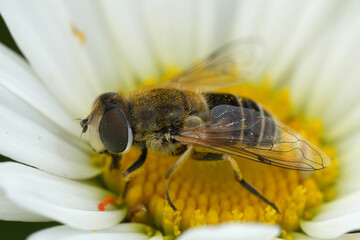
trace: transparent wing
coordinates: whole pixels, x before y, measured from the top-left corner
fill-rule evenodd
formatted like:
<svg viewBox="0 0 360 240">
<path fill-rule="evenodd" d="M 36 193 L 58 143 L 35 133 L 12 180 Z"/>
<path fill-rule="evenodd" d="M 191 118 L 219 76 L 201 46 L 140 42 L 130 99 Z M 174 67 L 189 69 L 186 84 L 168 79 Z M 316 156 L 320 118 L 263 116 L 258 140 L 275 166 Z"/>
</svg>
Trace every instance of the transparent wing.
<svg viewBox="0 0 360 240">
<path fill-rule="evenodd" d="M 207 90 L 230 86 L 234 85 L 238 85 L 243 82 L 255 78 L 263 69 L 264 61 L 264 45 L 258 38 L 245 38 L 247 39 L 242 39 L 231 42 L 223 46 L 195 65 L 189 67 L 183 72 L 172 79 L 167 83 L 177 85 L 177 84 L 196 87 L 200 87 Z"/>
<path fill-rule="evenodd" d="M 196 128 L 184 128 L 176 138 L 178 140 L 189 144 L 193 144 L 209 148 L 259 162 L 285 168 L 307 171 L 318 170 L 327 167 L 330 163 L 329 157 L 319 148 L 307 140 L 297 132 L 284 124 L 277 121 L 270 117 L 267 117 L 256 111 L 245 108 L 236 107 L 227 105 L 220 105 L 211 110 L 209 121 Z"/>
</svg>

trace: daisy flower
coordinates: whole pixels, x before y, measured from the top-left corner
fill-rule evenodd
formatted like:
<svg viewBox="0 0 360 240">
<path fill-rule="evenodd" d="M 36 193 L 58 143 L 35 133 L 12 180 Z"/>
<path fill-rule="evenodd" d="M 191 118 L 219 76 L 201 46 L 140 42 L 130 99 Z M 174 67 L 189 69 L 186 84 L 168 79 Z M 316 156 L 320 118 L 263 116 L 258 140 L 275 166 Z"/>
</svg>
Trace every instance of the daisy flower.
<svg viewBox="0 0 360 240">
<path fill-rule="evenodd" d="M 163 0 L 135 1 L 82 1 L 0 0 L 0 10 L 11 33 L 26 59 L 22 59 L 5 46 L 0 44 L 0 154 L 16 161 L 0 163 L 0 219 L 8 221 L 27 221 L 32 222 L 55 221 L 64 224 L 32 234 L 29 239 L 159 239 L 270 239 L 277 238 L 295 239 L 360 237 L 359 234 L 345 234 L 360 229 L 359 186 L 357 177 L 360 108 L 359 89 L 360 28 L 359 1 L 284 1 L 246 1 L 167 1 Z M 168 80 L 186 66 L 203 57 L 228 42 L 254 35 L 263 41 L 267 50 L 262 74 L 244 85 L 223 90 L 258 101 L 278 119 L 298 131 L 328 154 L 333 163 L 324 170 L 312 173 L 305 173 L 278 168 L 239 159 L 239 165 L 248 181 L 279 207 L 280 214 L 235 183 L 229 167 L 221 164 L 215 167 L 193 161 L 188 162 L 170 181 L 169 193 L 179 210 L 174 212 L 165 200 L 163 177 L 177 158 L 149 154 L 141 172 L 133 177 L 125 199 L 118 198 L 125 186 L 121 173 L 137 159 L 140 151 L 133 149 L 122 158 L 119 170 L 110 168 L 111 160 L 107 155 L 95 154 L 87 143 L 78 140 L 81 130 L 77 119 L 87 116 L 94 100 L 99 94 L 109 91 L 131 91 L 137 87 Z"/>
</svg>

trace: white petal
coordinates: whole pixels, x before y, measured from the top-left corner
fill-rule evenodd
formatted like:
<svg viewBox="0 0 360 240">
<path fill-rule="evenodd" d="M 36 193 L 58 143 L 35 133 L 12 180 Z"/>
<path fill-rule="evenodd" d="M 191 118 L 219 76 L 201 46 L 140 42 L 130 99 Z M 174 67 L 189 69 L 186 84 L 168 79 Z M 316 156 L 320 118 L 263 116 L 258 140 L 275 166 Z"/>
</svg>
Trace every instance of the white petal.
<svg viewBox="0 0 360 240">
<path fill-rule="evenodd" d="M 337 139 L 336 145 L 337 151 L 337 157 L 340 161 L 339 167 L 340 175 L 336 183 L 336 190 L 337 196 L 342 197 L 360 191 L 360 175 L 358 174 L 358 170 L 360 167 L 360 161 L 358 161 L 360 154 L 359 141 L 360 143 L 360 131 L 357 129 L 353 129 L 352 133 L 342 139 Z"/>
<path fill-rule="evenodd" d="M 50 129 L 55 127 L 54 124 L 61 127 L 63 131 L 65 131 L 73 135 L 78 135 L 79 131 L 78 122 L 73 121 L 73 117 L 67 112 L 64 109 L 50 94 L 46 88 L 42 85 L 40 81 L 25 61 L 0 43 L 0 88 L 1 104 L 5 105 L 18 113 Z"/>
<path fill-rule="evenodd" d="M 196 6 L 192 0 L 184 0 L 182 1 L 172 0 L 170 1 L 163 1 L 167 3 L 166 11 L 169 17 L 167 20 L 169 25 L 168 25 L 171 30 L 168 33 L 169 39 L 172 43 L 173 48 L 171 52 L 175 56 L 174 62 L 171 63 L 181 67 L 185 67 L 193 62 L 195 57 L 195 45 L 196 39 L 195 37 L 197 33 L 196 28 L 197 17 Z"/>
<path fill-rule="evenodd" d="M 0 153 L 15 160 L 41 169 L 62 176 L 79 179 L 93 177 L 99 173 L 100 169 L 93 166 L 90 159 L 90 155 L 80 149 L 69 141 L 62 139 L 58 136 L 32 121 L 14 112 L 10 109 L 0 104 Z"/>
<path fill-rule="evenodd" d="M 170 35 L 171 27 L 169 19 L 170 19 L 170 14 L 168 8 L 169 2 L 161 0 L 156 0 L 154 1 L 143 1 L 141 10 L 143 15 L 144 23 L 144 30 L 147 34 L 150 42 L 155 52 L 154 54 L 157 58 L 161 67 L 166 67 L 170 65 L 175 65 L 177 64 L 174 44 Z"/>
<path fill-rule="evenodd" d="M 196 57 L 203 57 L 213 51 L 217 47 L 213 44 L 223 43 L 228 40 L 223 34 L 230 28 L 219 24 L 219 20 L 223 20 L 225 15 L 228 20 L 230 7 L 224 8 L 223 4 L 233 6 L 224 2 L 219 2 L 215 0 L 205 1 L 169 1 L 157 0 L 155 1 L 148 1 L 142 2 L 141 11 L 144 26 L 155 55 L 161 67 L 166 71 L 166 67 L 175 66 L 181 69 L 193 63 Z"/>
<path fill-rule="evenodd" d="M 340 170 L 341 172 L 341 176 L 336 183 L 336 190 L 337 196 L 338 196 L 342 197 L 347 195 L 352 194 L 355 192 L 360 191 L 360 177 L 358 169 L 360 168 L 360 164 L 358 160 L 360 152 L 360 151 L 357 147 L 356 149 L 348 154 L 339 155 L 339 159 L 341 160 Z"/>
<path fill-rule="evenodd" d="M 303 0 L 302 2 L 297 1 L 290 2 L 286 1 L 276 0 L 271 2 L 267 1 L 252 1 L 257 3 L 245 4 L 241 5 L 241 11 L 240 15 L 249 7 L 254 8 L 247 14 L 252 13 L 250 17 L 250 24 L 252 24 L 252 28 L 247 30 L 246 33 L 250 31 L 266 41 L 266 45 L 268 57 L 270 57 L 275 52 L 279 52 L 278 48 L 283 48 L 283 44 L 284 38 L 287 39 L 287 36 L 283 36 L 287 34 L 291 28 L 298 19 L 300 10 L 298 10 L 302 8 L 307 4 L 303 4 Z M 240 25 L 235 25 L 235 31 L 237 36 L 244 36 L 244 30 L 240 29 Z M 248 21 L 245 17 L 242 21 Z M 245 25 L 249 25 L 249 23 L 245 23 Z"/>
<path fill-rule="evenodd" d="M 158 68 L 156 60 L 153 56 L 148 39 L 145 33 L 143 21 L 141 21 L 140 2 L 132 1 L 102 1 L 102 6 L 101 7 L 104 13 L 104 16 L 112 35 L 113 41 L 115 45 L 114 51 L 119 55 L 123 57 L 126 67 L 130 68 L 135 75 L 142 80 L 151 77 L 158 77 Z"/>
<path fill-rule="evenodd" d="M 343 83 L 342 78 L 351 68 L 352 61 L 359 56 L 354 49 L 357 45 L 357 40 L 360 35 L 360 31 L 354 31 L 352 24 L 360 21 L 357 12 L 359 5 L 359 1 L 348 2 L 346 6 L 338 10 L 336 15 L 332 19 L 333 23 L 323 31 L 303 54 L 291 79 L 291 89 L 293 101 L 298 109 L 305 109 L 306 113 L 309 117 L 319 117 L 327 107 L 332 98 L 334 93 L 338 90 L 340 84 Z"/>
<path fill-rule="evenodd" d="M 10 221 L 17 221 L 36 222 L 40 222 L 51 221 L 51 219 L 42 216 L 25 210 L 21 208 L 16 205 L 9 199 L 5 196 L 3 191 L 0 190 L 0 218 L 1 220 Z"/>
<path fill-rule="evenodd" d="M 110 40 L 106 31 L 106 25 L 101 21 L 101 17 L 95 1 L 93 6 L 88 6 L 89 2 L 82 1 L 75 4 L 71 1 L 66 1 L 16 0 L 11 2 L 5 1 L 0 1 L 1 12 L 14 38 L 22 51 L 43 81 L 57 99 L 72 113 L 82 116 L 86 114 L 96 96 L 104 90 L 114 86 L 115 81 L 120 88 L 122 77 L 116 57 Z M 85 39 L 80 38 L 83 32 Z"/>
<path fill-rule="evenodd" d="M 112 41 L 111 34 L 108 29 L 102 9 L 103 1 L 79 1 L 65 0 L 66 9 L 68 12 L 75 26 L 86 35 L 86 39 L 83 45 L 87 59 L 96 77 L 96 81 L 100 83 L 100 88 L 98 91 L 102 92 L 107 91 L 114 91 L 123 90 L 124 86 L 133 86 L 131 74 L 124 65 L 118 54 L 115 50 L 116 46 L 116 42 Z M 83 79 L 85 84 L 87 83 L 87 79 Z"/>
<path fill-rule="evenodd" d="M 309 116 L 322 116 L 323 112 L 328 108 L 329 104 L 333 101 L 333 97 L 344 84 L 348 84 L 344 79 L 354 68 L 360 59 L 360 48 L 358 44 L 360 40 L 360 30 L 354 27 L 360 25 L 360 17 L 357 10 L 360 8 L 360 2 L 354 1 L 349 4 L 346 10 L 336 23 L 322 36 L 327 39 L 327 52 L 324 52 L 319 71 L 315 81 L 312 83 L 312 92 L 308 95 L 307 104 L 307 112 Z"/>
<path fill-rule="evenodd" d="M 348 104 L 352 107 L 347 112 L 345 107 L 345 112 L 332 119 L 329 118 L 329 120 L 324 122 L 328 125 L 326 126 L 328 130 L 326 133 L 326 137 L 331 141 L 337 141 L 352 134 L 359 129 L 360 124 L 358 120 L 360 117 L 360 107 L 359 100 Z M 344 101 L 340 101 L 336 103 L 336 108 L 328 108 L 333 111 L 337 111 L 342 106 L 347 103 Z M 357 92 L 355 96 L 359 96 L 357 91 L 359 88 L 358 84 L 352 85 L 348 83 L 350 88 L 351 86 Z M 352 92 L 348 92 L 344 97 L 348 98 Z M 358 77 L 355 79 L 358 80 Z"/>
<path fill-rule="evenodd" d="M 107 228 L 116 224 L 122 220 L 126 214 L 126 210 L 115 210 L 113 206 L 108 206 L 106 211 L 102 212 L 98 210 L 98 204 L 108 196 L 112 195 L 111 193 L 95 186 L 66 179 L 49 174 L 27 166 L 14 163 L 2 163 L 0 166 L 0 186 L 6 197 L 20 207 L 34 213 L 60 222 L 79 229 L 93 230 Z"/>
<path fill-rule="evenodd" d="M 258 31 L 257 26 L 266 9 L 266 7 L 267 1 L 261 0 L 255 1 L 243 1 L 234 6 L 236 9 L 236 13 L 234 17 L 234 23 L 233 27 L 232 38 L 246 37 L 256 35 L 257 31 Z"/>
<path fill-rule="evenodd" d="M 324 53 L 328 50 L 326 45 L 327 41 L 325 38 L 323 38 L 316 41 L 306 53 L 306 55 L 302 56 L 301 60 L 298 64 L 291 78 L 289 86 L 291 91 L 291 99 L 294 105 L 297 110 L 302 110 L 305 108 L 306 98 L 308 97 L 309 89 L 311 89 L 312 84 L 316 79 L 317 74 L 320 67 L 320 63 L 322 62 L 324 57 Z"/>
<path fill-rule="evenodd" d="M 31 240 L 41 240 L 45 239 L 64 240 L 87 240 L 91 239 L 114 240 L 120 240 L 118 239 L 127 240 L 161 240 L 163 239 L 161 234 L 158 230 L 152 237 L 147 235 L 147 229 L 152 229 L 146 225 L 135 223 L 123 223 L 115 226 L 104 230 L 94 231 L 87 231 L 75 229 L 71 228 L 67 226 L 58 226 L 46 229 L 35 233 L 31 235 L 28 239 Z"/>
<path fill-rule="evenodd" d="M 266 40 L 269 47 L 273 48 L 271 52 L 273 54 L 269 63 L 268 70 L 269 70 L 268 74 L 272 77 L 272 81 L 276 83 L 284 81 L 288 81 L 286 74 L 291 71 L 291 67 L 296 66 L 296 61 L 306 47 L 314 39 L 324 26 L 332 15 L 328 14 L 335 8 L 335 1 L 321 0 L 323 1 L 315 1 L 308 0 L 304 1 L 291 2 L 285 1 L 276 1 L 275 5 L 272 1 L 270 5 L 272 9 L 272 13 L 267 15 L 268 18 L 261 21 L 265 26 L 261 26 L 262 34 Z M 263 15 L 259 16 L 263 19 Z"/>
<path fill-rule="evenodd" d="M 1 112 L 1 143 L 0 150 L 2 154 L 21 162 L 32 165 L 51 172 L 58 174 L 72 177 L 81 172 L 76 178 L 82 178 L 96 175 L 100 171 L 90 165 L 89 159 L 88 155 L 81 152 L 76 146 L 86 151 L 90 150 L 78 140 L 80 127 L 70 116 L 53 98 L 39 81 L 27 64 L 19 57 L 0 44 L 0 90 L 1 100 L 0 104 Z M 47 135 L 51 136 L 46 140 L 40 143 L 44 145 L 38 145 L 40 138 Z M 65 152 L 59 154 L 62 148 Z M 28 153 L 34 150 L 38 153 Z M 58 155 L 52 158 L 51 155 Z M 29 147 L 24 149 L 24 145 Z M 83 167 L 78 165 L 83 163 Z M 42 149 L 37 151 L 40 146 Z M 68 155 L 64 154 L 67 151 Z"/>
<path fill-rule="evenodd" d="M 231 7 L 238 9 L 235 20 L 231 39 L 245 37 L 251 35 L 255 35 L 265 41 L 266 54 L 263 56 L 264 62 L 268 62 L 268 67 L 267 76 L 271 76 L 273 84 L 288 81 L 289 67 L 295 63 L 297 56 L 303 53 L 302 47 L 305 47 L 324 24 L 327 14 L 333 7 L 333 1 L 287 1 L 277 0 L 269 2 L 259 0 L 255 1 L 244 1 Z"/>
<path fill-rule="evenodd" d="M 56 104 L 54 104 L 54 112 L 49 114 L 54 116 L 58 118 L 63 126 L 61 128 L 51 120 L 40 113 L 39 110 L 30 105 L 32 100 L 28 101 L 23 100 L 24 95 L 18 95 L 14 93 L 8 88 L 0 84 L 0 92 L 1 100 L 0 105 L 22 116 L 30 121 L 34 122 L 48 131 L 67 141 L 77 147 L 86 151 L 90 150 L 88 145 L 83 142 L 79 140 L 81 129 L 79 121 L 75 121 L 69 116 L 67 112 L 60 113 L 56 111 Z M 31 92 L 31 86 L 26 90 L 27 94 Z M 50 100 L 45 97 L 40 101 L 45 101 Z M 6 82 L 16 79 L 7 78 Z M 18 124 L 20 125 L 23 123 L 19 122 Z M 26 84 L 23 85 L 26 87 Z"/>
<path fill-rule="evenodd" d="M 304 234 L 296 232 L 291 232 L 293 233 L 290 233 L 294 240 L 322 240 L 318 238 L 314 238 Z M 360 239 L 360 234 L 358 233 L 353 233 L 351 234 L 346 234 L 336 238 L 331 238 L 331 240 L 353 240 Z"/>
<path fill-rule="evenodd" d="M 230 28 L 230 24 L 224 24 L 225 18 L 218 16 L 227 14 L 228 17 L 230 17 L 229 11 L 226 11 L 229 7 L 225 9 L 222 4 L 229 5 L 229 1 L 224 1 L 220 2 L 215 0 L 201 0 L 199 1 L 193 1 L 192 4 L 197 17 L 196 18 L 193 34 L 194 34 L 193 39 L 195 46 L 193 49 L 195 56 L 200 59 L 205 57 L 215 50 L 222 44 L 226 42 L 226 40 L 220 31 L 229 32 Z M 191 64 L 194 59 L 191 59 L 187 64 Z M 162 37 L 156 34 L 152 34 L 160 38 Z M 161 44 L 159 47 L 159 51 L 161 51 Z"/>
<path fill-rule="evenodd" d="M 226 223 L 217 225 L 209 226 L 203 226 L 190 229 L 185 232 L 179 236 L 178 240 L 191 240 L 196 239 L 209 240 L 228 239 L 226 240 L 239 239 L 256 240 L 260 239 L 264 240 L 268 239 L 272 239 L 280 234 L 280 228 L 275 225 L 270 225 L 250 223 Z"/>
<path fill-rule="evenodd" d="M 359 92 L 360 86 L 360 82 L 358 81 L 360 77 L 360 66 L 359 61 L 356 61 L 357 65 L 352 69 L 348 73 L 342 77 L 341 84 L 333 95 L 331 101 L 328 102 L 328 106 L 325 108 L 324 115 L 323 119 L 324 119 L 325 128 L 328 129 L 326 136 L 330 141 L 335 141 L 339 139 L 347 136 L 355 130 L 359 129 L 360 104 L 360 97 Z"/>
<path fill-rule="evenodd" d="M 360 191 L 333 201 L 324 205 L 320 208 L 318 213 L 315 218 L 310 221 L 302 221 L 300 224 L 303 231 L 307 234 L 314 237 L 325 239 L 329 239 L 338 237 L 346 233 L 351 231 L 360 229 Z"/>
</svg>

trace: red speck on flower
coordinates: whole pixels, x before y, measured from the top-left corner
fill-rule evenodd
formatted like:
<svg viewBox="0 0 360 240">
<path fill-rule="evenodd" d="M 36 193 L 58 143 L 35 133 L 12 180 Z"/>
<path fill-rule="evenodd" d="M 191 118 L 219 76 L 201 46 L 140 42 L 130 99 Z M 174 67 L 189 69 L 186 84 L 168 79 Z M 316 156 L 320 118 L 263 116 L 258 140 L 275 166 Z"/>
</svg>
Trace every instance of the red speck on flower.
<svg viewBox="0 0 360 240">
<path fill-rule="evenodd" d="M 109 197 L 106 197 L 103 201 L 98 204 L 98 209 L 101 211 L 105 211 L 105 207 L 109 204 L 111 204 L 115 203 L 115 199 L 111 196 L 107 196 Z"/>
</svg>

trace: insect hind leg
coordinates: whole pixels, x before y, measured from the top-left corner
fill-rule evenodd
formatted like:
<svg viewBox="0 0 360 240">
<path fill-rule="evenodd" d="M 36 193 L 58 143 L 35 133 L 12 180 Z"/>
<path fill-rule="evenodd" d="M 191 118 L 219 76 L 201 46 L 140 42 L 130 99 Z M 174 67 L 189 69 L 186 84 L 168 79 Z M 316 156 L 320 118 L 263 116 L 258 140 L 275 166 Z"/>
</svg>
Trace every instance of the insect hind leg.
<svg viewBox="0 0 360 240">
<path fill-rule="evenodd" d="M 238 166 L 236 162 L 230 155 L 226 154 L 224 154 L 223 157 L 223 159 L 228 161 L 232 167 L 235 178 L 241 185 L 253 194 L 257 196 L 263 201 L 269 205 L 276 210 L 277 213 L 280 213 L 279 210 L 276 205 L 263 196 L 253 187 L 244 179 Z"/>
</svg>

